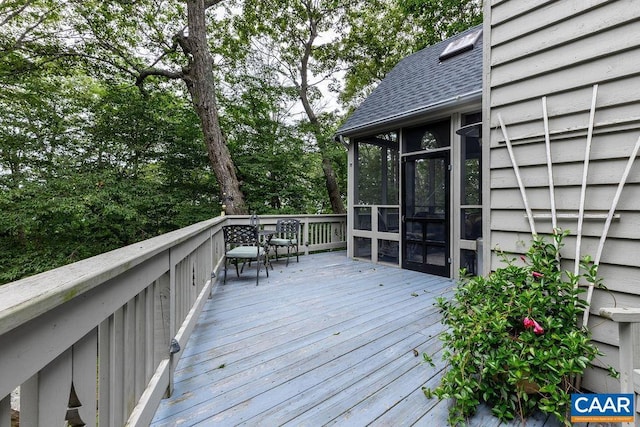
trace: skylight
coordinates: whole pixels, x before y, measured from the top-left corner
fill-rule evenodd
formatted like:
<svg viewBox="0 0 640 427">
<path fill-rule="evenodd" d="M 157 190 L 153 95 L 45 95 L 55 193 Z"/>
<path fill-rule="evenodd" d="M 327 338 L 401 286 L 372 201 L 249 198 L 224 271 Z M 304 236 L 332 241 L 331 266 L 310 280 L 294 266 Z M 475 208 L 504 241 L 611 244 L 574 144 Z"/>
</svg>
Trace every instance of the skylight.
<svg viewBox="0 0 640 427">
<path fill-rule="evenodd" d="M 461 53 L 472 49 L 482 33 L 482 29 L 479 29 L 449 43 L 439 57 L 440 61 L 442 61 L 457 55 Z"/>
</svg>

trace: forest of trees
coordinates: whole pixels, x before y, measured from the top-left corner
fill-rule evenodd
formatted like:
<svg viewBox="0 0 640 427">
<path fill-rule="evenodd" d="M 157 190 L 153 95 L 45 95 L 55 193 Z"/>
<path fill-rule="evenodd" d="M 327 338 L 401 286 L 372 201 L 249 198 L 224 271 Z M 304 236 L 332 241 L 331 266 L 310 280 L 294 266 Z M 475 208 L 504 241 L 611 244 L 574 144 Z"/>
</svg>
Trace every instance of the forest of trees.
<svg viewBox="0 0 640 427">
<path fill-rule="evenodd" d="M 0 0 L 0 284 L 100 253 L 219 215 L 223 199 L 229 213 L 338 213 L 346 211 L 346 150 L 332 138 L 340 123 L 403 56 L 481 22 L 480 0 L 113 0 Z"/>
</svg>

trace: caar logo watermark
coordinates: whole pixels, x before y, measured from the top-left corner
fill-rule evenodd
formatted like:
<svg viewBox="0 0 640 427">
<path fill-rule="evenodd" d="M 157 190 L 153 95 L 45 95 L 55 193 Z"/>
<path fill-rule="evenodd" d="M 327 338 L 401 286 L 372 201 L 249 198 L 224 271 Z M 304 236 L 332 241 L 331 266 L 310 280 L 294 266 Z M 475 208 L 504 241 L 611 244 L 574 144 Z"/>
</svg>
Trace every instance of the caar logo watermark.
<svg viewBox="0 0 640 427">
<path fill-rule="evenodd" d="M 571 422 L 634 422 L 634 394 L 571 394 Z"/>
</svg>

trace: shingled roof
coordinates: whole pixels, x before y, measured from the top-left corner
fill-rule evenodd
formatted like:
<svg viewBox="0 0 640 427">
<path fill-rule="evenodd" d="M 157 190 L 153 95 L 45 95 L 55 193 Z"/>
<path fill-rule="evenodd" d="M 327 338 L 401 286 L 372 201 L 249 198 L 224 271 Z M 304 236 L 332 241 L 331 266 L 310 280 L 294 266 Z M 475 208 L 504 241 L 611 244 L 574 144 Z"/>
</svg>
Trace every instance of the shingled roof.
<svg viewBox="0 0 640 427">
<path fill-rule="evenodd" d="M 348 118 L 338 131 L 337 135 L 349 136 L 362 133 L 386 125 L 390 125 L 422 115 L 434 110 L 460 102 L 481 98 L 482 86 L 482 34 L 472 49 L 443 60 L 439 59 L 440 55 L 451 42 L 462 38 L 483 28 L 479 25 L 441 42 L 421 50 L 402 59 L 387 75 L 378 86 Z"/>
</svg>

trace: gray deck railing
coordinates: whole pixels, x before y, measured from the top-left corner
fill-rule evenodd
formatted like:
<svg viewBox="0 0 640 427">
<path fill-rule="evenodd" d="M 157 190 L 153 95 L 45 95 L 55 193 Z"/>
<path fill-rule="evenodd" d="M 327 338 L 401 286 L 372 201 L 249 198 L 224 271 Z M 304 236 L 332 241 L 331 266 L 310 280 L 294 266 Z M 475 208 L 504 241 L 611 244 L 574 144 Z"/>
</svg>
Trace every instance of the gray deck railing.
<svg viewBox="0 0 640 427">
<path fill-rule="evenodd" d="M 636 419 L 640 410 L 640 343 L 638 339 L 640 324 L 640 309 L 636 308 L 608 307 L 601 308 L 599 313 L 601 317 L 611 320 L 618 324 L 619 352 L 618 367 L 619 365 L 620 393 L 629 394 L 636 394 L 635 405 Z M 621 423 L 622 426 L 633 426 L 638 424 L 630 422 L 628 423 Z"/>
<path fill-rule="evenodd" d="M 184 346 L 215 281 L 214 277 L 221 266 L 223 251 L 222 225 L 248 222 L 248 216 L 219 217 L 69 265 L 0 286 L 0 427 L 10 426 L 11 393 L 19 387 L 20 423 L 22 427 L 64 425 L 67 418 L 69 425 L 106 426 L 147 425 L 153 416 L 159 401 L 171 388 L 173 370 L 179 356 L 171 353 L 171 342 Z M 346 247 L 346 215 L 295 215 L 303 223 L 301 253 Z M 261 216 L 260 228 L 274 228 L 278 216 Z"/>
</svg>

